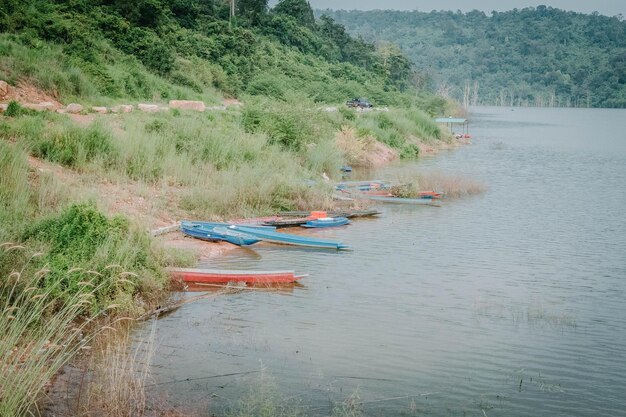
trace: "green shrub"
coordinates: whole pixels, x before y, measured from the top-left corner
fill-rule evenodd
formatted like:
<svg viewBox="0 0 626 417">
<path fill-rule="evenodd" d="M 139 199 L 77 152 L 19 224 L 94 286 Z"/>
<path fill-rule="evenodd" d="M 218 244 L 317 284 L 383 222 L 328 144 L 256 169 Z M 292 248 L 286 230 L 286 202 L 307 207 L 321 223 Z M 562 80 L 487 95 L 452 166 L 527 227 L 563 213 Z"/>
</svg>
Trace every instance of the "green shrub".
<svg viewBox="0 0 626 417">
<path fill-rule="evenodd" d="M 339 113 L 343 116 L 345 120 L 351 121 L 355 120 L 357 116 L 355 111 L 346 107 L 340 105 L 339 109 Z"/>
<path fill-rule="evenodd" d="M 285 78 L 274 74 L 269 74 L 263 73 L 258 75 L 249 82 L 246 91 L 250 94 L 271 97 L 280 100 L 284 99 L 286 91 L 285 84 L 287 84 Z"/>
<path fill-rule="evenodd" d="M 16 117 L 21 115 L 24 113 L 24 109 L 18 102 L 14 101 L 10 101 L 5 112 L 3 113 L 8 117 Z"/>
<path fill-rule="evenodd" d="M 383 130 L 392 128 L 394 124 L 387 114 L 383 113 L 379 113 L 376 117 L 376 118 L 378 122 L 378 127 Z"/>
<path fill-rule="evenodd" d="M 400 158 L 405 159 L 413 159 L 418 157 L 419 155 L 420 150 L 418 145 L 410 143 L 406 143 L 402 148 L 400 152 Z"/>
<path fill-rule="evenodd" d="M 115 150 L 112 144 L 111 133 L 106 131 L 98 124 L 93 124 L 86 128 L 74 127 L 67 127 L 60 129 L 53 129 L 50 133 L 45 133 L 39 138 L 31 138 L 35 140 L 33 150 L 36 155 L 54 162 L 57 162 L 70 167 L 79 167 L 97 157 L 102 157 L 113 161 L 116 157 Z"/>
<path fill-rule="evenodd" d="M 59 297 L 60 305 L 70 297 L 81 291 L 84 281 L 90 281 L 99 287 L 91 308 L 98 309 L 126 293 L 134 294 L 139 288 L 141 275 L 150 274 L 158 281 L 163 275 L 152 254 L 149 237 L 143 233 L 131 229 L 127 220 L 118 216 L 109 219 L 102 214 L 91 204 L 74 204 L 59 214 L 37 221 L 23 234 L 22 239 L 35 245 L 44 245 L 46 254 L 37 260 L 37 265 L 49 269 L 41 281 L 43 288 L 51 287 L 52 282 L 60 281 L 61 285 L 54 287 L 52 294 Z"/>
<path fill-rule="evenodd" d="M 111 133 L 99 123 L 94 123 L 85 128 L 76 125 L 71 121 L 60 116 L 42 113 L 21 117 L 0 131 L 0 137 L 19 140 L 31 149 L 34 155 L 70 167 L 78 168 L 95 159 L 102 159 L 108 161 L 107 164 L 113 165 L 118 157 L 118 153 L 113 144 Z"/>
</svg>

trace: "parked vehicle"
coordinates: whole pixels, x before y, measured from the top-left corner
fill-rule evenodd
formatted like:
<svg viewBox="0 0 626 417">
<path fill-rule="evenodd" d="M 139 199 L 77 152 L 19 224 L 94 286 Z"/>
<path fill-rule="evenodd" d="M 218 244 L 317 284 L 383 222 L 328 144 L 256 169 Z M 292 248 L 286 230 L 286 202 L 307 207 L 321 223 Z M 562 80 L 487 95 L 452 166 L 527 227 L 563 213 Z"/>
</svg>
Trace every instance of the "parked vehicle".
<svg viewBox="0 0 626 417">
<path fill-rule="evenodd" d="M 347 101 L 346 104 L 348 107 L 355 108 L 372 108 L 373 106 L 367 99 L 363 98 L 354 98 L 352 99 Z"/>
</svg>

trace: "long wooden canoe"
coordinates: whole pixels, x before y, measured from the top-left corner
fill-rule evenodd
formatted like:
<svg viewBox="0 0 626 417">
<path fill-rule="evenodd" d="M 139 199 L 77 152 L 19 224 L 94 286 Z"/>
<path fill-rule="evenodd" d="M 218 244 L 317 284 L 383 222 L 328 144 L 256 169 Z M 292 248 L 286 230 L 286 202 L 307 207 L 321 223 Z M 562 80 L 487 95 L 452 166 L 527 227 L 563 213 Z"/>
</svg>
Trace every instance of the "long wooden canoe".
<svg viewBox="0 0 626 417">
<path fill-rule="evenodd" d="M 281 233 L 270 230 L 266 230 L 259 228 L 251 228 L 243 226 L 229 226 L 230 229 L 239 231 L 264 241 L 289 245 L 304 246 L 318 248 L 322 248 L 342 250 L 348 249 L 351 247 L 340 242 L 296 235 L 293 234 Z"/>
<path fill-rule="evenodd" d="M 318 228 L 335 227 L 349 224 L 351 221 L 344 217 L 335 217 L 331 218 L 323 218 L 311 220 L 301 226 L 308 228 Z"/>
<path fill-rule="evenodd" d="M 210 241 L 225 241 L 239 246 L 250 245 L 258 242 L 261 240 L 245 234 L 230 229 L 226 226 L 211 226 L 207 223 L 181 221 L 180 231 L 185 234 L 200 239 Z M 214 223 L 219 225 L 221 223 Z"/>
<path fill-rule="evenodd" d="M 167 268 L 173 280 L 193 283 L 226 284 L 230 282 L 240 282 L 248 284 L 270 284 L 293 283 L 307 275 L 295 275 L 294 271 L 256 271 L 234 270 L 200 269 L 192 268 Z"/>
</svg>

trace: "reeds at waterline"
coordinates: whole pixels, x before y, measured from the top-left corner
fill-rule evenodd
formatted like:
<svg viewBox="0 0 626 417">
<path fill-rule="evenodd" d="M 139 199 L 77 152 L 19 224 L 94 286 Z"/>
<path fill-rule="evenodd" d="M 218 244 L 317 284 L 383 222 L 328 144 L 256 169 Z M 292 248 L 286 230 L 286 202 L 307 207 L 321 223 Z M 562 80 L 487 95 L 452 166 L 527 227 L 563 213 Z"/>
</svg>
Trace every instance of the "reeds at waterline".
<svg viewBox="0 0 626 417">
<path fill-rule="evenodd" d="M 67 302 L 59 307 L 56 298 L 51 295 L 61 287 L 64 280 L 60 279 L 43 287 L 39 286 L 40 280 L 49 272 L 46 268 L 31 272 L 26 268 L 0 277 L 0 368 L 0 417 L 13 417 L 27 415 L 36 412 L 38 401 L 47 384 L 62 367 L 90 342 L 92 336 L 86 332 L 87 327 L 99 314 L 87 318 L 81 316 L 94 296 L 97 287 L 86 281 L 81 289 L 69 297 Z M 21 246 L 6 243 L 1 245 L 0 251 L 6 252 L 24 250 Z"/>
<path fill-rule="evenodd" d="M 391 192 L 396 196 L 408 198 L 414 198 L 418 196 L 420 191 L 435 191 L 443 194 L 445 198 L 456 198 L 479 194 L 486 191 L 486 186 L 481 182 L 473 178 L 456 173 L 446 173 L 435 171 L 422 172 L 412 177 L 399 180 L 400 185 L 392 188 Z"/>
</svg>

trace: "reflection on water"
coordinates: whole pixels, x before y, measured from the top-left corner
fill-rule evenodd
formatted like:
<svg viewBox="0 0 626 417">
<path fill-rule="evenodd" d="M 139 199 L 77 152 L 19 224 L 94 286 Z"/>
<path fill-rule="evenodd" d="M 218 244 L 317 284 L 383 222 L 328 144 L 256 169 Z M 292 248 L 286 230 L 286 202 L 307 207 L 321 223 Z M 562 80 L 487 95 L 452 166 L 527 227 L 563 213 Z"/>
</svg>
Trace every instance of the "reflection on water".
<svg viewBox="0 0 626 417">
<path fill-rule="evenodd" d="M 316 231 L 316 237 L 340 240 L 353 246 L 352 252 L 321 251 L 270 245 L 235 250 L 209 263 L 210 267 L 228 269 L 287 269 L 309 274 L 300 287 L 286 293 L 247 291 L 187 304 L 158 323 L 154 364 L 155 381 L 174 403 L 197 404 L 198 411 L 220 413 L 235 406 L 264 378 L 272 379 L 278 402 L 302 409 L 307 415 L 328 415 L 349 405 L 374 415 L 572 416 L 623 415 L 626 404 L 626 305 L 624 301 L 626 283 L 626 139 L 626 112 L 614 110 L 517 109 L 477 108 L 472 117 L 473 145 L 413 164 L 390 167 L 375 176 L 381 178 L 407 176 L 419 169 L 466 175 L 488 184 L 484 195 L 447 202 L 440 207 L 383 206 L 384 213 L 376 220 L 356 220 L 348 227 Z"/>
</svg>

